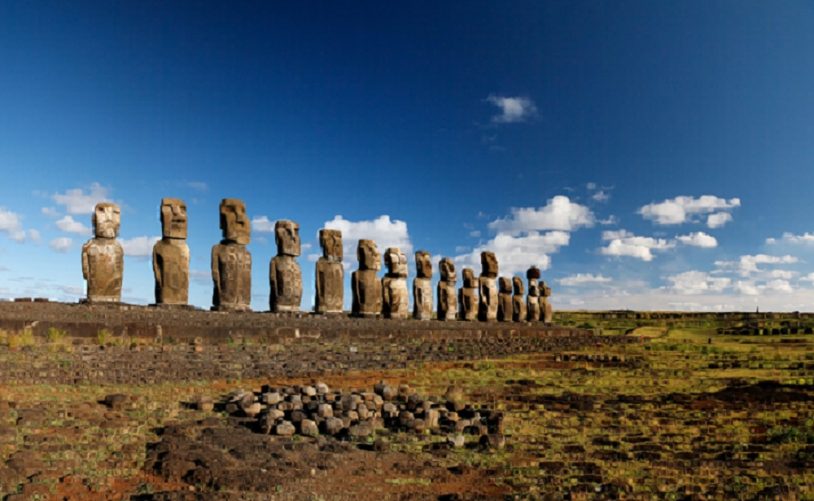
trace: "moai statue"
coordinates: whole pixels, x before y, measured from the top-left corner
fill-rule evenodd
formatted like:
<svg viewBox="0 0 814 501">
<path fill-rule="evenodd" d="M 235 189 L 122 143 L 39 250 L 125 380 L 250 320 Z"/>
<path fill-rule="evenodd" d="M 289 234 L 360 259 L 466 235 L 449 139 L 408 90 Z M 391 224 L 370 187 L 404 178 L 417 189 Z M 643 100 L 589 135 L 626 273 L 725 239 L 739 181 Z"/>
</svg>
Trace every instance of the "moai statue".
<svg viewBox="0 0 814 501">
<path fill-rule="evenodd" d="M 538 281 L 540 277 L 540 270 L 535 266 L 533 266 L 528 269 L 526 274 L 528 282 L 527 318 L 531 322 L 540 321 L 540 293 Z"/>
<path fill-rule="evenodd" d="M 524 296 L 524 285 L 521 277 L 515 276 L 512 278 L 514 293 L 512 300 L 513 308 L 513 314 L 512 319 L 516 322 L 521 322 L 526 321 L 527 315 L 526 300 Z"/>
<path fill-rule="evenodd" d="M 429 252 L 421 250 L 416 252 L 415 256 L 416 262 L 416 277 L 413 283 L 413 300 L 414 304 L 413 317 L 420 320 L 430 320 L 432 317 L 433 300 L 432 295 L 432 268 L 431 257 Z"/>
<path fill-rule="evenodd" d="M 495 321 L 497 318 L 498 300 L 498 293 L 496 279 L 498 272 L 498 263 L 495 254 L 489 251 L 483 251 L 481 255 L 482 272 L 478 280 L 479 296 L 478 319 L 482 321 Z"/>
<path fill-rule="evenodd" d="M 386 249 L 384 259 L 387 273 L 382 279 L 383 305 L 383 311 L 385 318 L 400 319 L 407 318 L 409 314 L 408 305 L 409 299 L 407 285 L 407 257 L 397 248 L 391 248 Z"/>
<path fill-rule="evenodd" d="M 214 284 L 213 297 L 213 310 L 222 311 L 250 311 L 251 293 L 251 255 L 246 246 L 250 240 L 250 224 L 243 201 L 229 198 L 221 200 L 220 207 L 220 228 L 224 237 L 221 242 L 213 246 L 211 256 L 211 271 Z"/>
<path fill-rule="evenodd" d="M 508 322 L 512 321 L 513 312 L 512 293 L 512 281 L 506 277 L 500 277 L 498 280 L 499 291 L 498 292 L 498 301 L 497 320 L 503 322 Z"/>
<path fill-rule="evenodd" d="M 316 263 L 315 275 L 316 279 L 315 312 L 326 314 L 342 313 L 344 297 L 344 271 L 342 261 L 343 257 L 342 234 L 340 230 L 322 229 L 319 232 L 319 242 L 324 254 Z"/>
<path fill-rule="evenodd" d="M 462 287 L 459 291 L 460 317 L 462 320 L 473 321 L 477 319 L 478 309 L 478 284 L 472 268 L 463 268 L 462 273 L 463 283 Z"/>
<path fill-rule="evenodd" d="M 91 303 L 98 302 L 120 302 L 122 285 L 123 269 L 123 249 L 120 243 L 116 240 L 120 227 L 120 208 L 115 204 L 106 202 L 96 204 L 92 218 L 93 231 L 95 236 L 83 245 L 81 254 L 83 276 L 87 282 L 87 301 Z"/>
<path fill-rule="evenodd" d="M 359 269 L 353 272 L 351 277 L 352 297 L 352 312 L 353 316 L 374 317 L 382 313 L 382 285 L 377 275 L 381 267 L 381 259 L 374 240 L 359 240 L 357 248 L 357 257 L 359 264 Z"/>
<path fill-rule="evenodd" d="M 457 316 L 456 281 L 457 279 L 454 262 L 449 258 L 445 257 L 440 260 L 439 266 L 440 274 L 440 280 L 437 286 L 437 320 L 455 320 Z"/>
<path fill-rule="evenodd" d="M 160 305 L 175 306 L 188 304 L 189 276 L 189 248 L 186 242 L 187 234 L 187 211 L 185 203 L 181 199 L 171 198 L 163 198 L 160 207 L 160 217 L 162 229 L 162 238 L 153 246 L 153 268 L 155 280 L 155 304 Z"/>
<path fill-rule="evenodd" d="M 553 309 L 552 305 L 548 301 L 548 299 L 551 295 L 551 288 L 546 285 L 545 282 L 541 282 L 540 293 L 540 319 L 544 321 L 547 324 L 551 324 L 553 320 Z"/>
<path fill-rule="evenodd" d="M 299 232 L 299 225 L 295 222 L 287 220 L 280 220 L 275 223 L 275 240 L 277 248 L 277 255 L 270 261 L 269 270 L 270 294 L 270 308 L 272 312 L 292 312 L 299 311 L 302 297 L 302 277 L 301 270 L 296 258 L 301 252 L 301 246 Z"/>
</svg>

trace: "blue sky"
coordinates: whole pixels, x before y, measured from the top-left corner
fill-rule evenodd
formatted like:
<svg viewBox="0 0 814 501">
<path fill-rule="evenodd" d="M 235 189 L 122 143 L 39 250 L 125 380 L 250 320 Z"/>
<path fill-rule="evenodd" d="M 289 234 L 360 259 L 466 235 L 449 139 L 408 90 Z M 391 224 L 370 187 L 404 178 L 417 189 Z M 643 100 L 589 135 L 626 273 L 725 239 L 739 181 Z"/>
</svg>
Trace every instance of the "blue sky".
<svg viewBox="0 0 814 501">
<path fill-rule="evenodd" d="M 125 301 L 152 302 L 151 243 L 160 233 L 158 210 L 161 197 L 181 197 L 188 203 L 192 277 L 190 301 L 200 307 L 210 305 L 209 250 L 219 239 L 218 204 L 222 197 L 242 197 L 253 220 L 253 307 L 267 307 L 268 262 L 276 251 L 270 229 L 276 219 L 293 219 L 301 223 L 306 310 L 312 305 L 316 232 L 326 224 L 344 229 L 351 259 L 353 240 L 366 237 L 410 251 L 428 249 L 435 257 L 456 256 L 459 267 L 473 264 L 480 249 L 496 250 L 506 276 L 537 264 L 554 291 L 557 308 L 746 309 L 811 310 L 814 305 L 814 119 L 814 5 L 810 2 L 409 2 L 312 2 L 231 4 L 48 2 L 0 2 L 0 297 L 44 296 L 73 302 L 84 294 L 79 248 L 89 235 L 91 206 L 106 198 L 122 205 L 121 239 L 126 242 Z"/>
</svg>

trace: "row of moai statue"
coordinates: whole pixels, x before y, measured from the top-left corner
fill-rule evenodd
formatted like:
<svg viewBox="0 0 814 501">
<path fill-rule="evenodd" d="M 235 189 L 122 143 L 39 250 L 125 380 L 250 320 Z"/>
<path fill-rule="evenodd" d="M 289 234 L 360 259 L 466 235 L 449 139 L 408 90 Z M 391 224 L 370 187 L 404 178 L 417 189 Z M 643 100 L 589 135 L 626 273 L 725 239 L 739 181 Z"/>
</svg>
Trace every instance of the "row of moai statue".
<svg viewBox="0 0 814 501">
<path fill-rule="evenodd" d="M 528 296 L 521 277 L 498 277 L 498 264 L 495 253 L 481 252 L 481 275 L 476 278 L 472 268 L 463 268 L 463 287 L 458 291 L 455 265 L 449 257 L 440 259 L 440 280 L 437 286 L 437 316 L 438 320 L 529 321 L 551 322 L 553 311 L 548 299 L 552 291 L 540 279 L 540 270 L 533 266 L 527 272 Z M 211 270 L 213 281 L 213 311 L 249 311 L 251 298 L 251 255 L 246 247 L 250 240 L 250 224 L 243 202 L 237 199 L 222 199 L 220 206 L 220 228 L 224 238 L 211 249 Z M 397 248 L 387 248 L 384 257 L 386 275 L 380 279 L 381 257 L 373 240 L 359 240 L 357 249 L 358 269 L 351 275 L 352 313 L 356 317 L 409 318 L 407 277 L 408 273 L 407 257 Z M 184 201 L 172 198 L 163 198 L 160 210 L 162 237 L 153 247 L 153 268 L 155 279 L 155 303 L 164 306 L 185 306 L 188 302 L 190 253 L 187 244 L 187 216 Z M 87 301 L 91 303 L 119 302 L 121 298 L 123 267 L 123 248 L 117 240 L 120 224 L 120 210 L 114 203 L 104 202 L 96 205 L 92 218 L 94 237 L 82 247 L 82 270 L 87 283 Z M 282 219 L 275 224 L 276 256 L 271 259 L 269 268 L 270 308 L 272 312 L 299 312 L 302 296 L 302 275 L 297 259 L 301 252 L 298 223 Z M 320 229 L 319 240 L 323 255 L 316 262 L 315 277 L 316 287 L 314 311 L 321 314 L 339 314 L 343 312 L 344 296 L 344 279 L 342 234 L 338 230 Z M 413 284 L 413 319 L 430 320 L 433 313 L 432 264 L 429 252 L 419 251 L 415 253 L 416 275 Z"/>
</svg>

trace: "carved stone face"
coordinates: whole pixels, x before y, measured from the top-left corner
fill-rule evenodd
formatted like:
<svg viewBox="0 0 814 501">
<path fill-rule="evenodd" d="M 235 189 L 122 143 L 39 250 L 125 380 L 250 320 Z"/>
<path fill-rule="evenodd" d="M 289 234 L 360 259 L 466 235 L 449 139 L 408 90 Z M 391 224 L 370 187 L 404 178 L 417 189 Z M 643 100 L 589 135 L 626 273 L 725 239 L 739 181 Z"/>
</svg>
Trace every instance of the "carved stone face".
<svg viewBox="0 0 814 501">
<path fill-rule="evenodd" d="M 471 287 L 476 287 L 476 282 L 474 272 L 471 268 L 463 268 L 462 272 L 463 282 L 464 287 L 473 288 Z"/>
<path fill-rule="evenodd" d="M 549 287 L 543 282 L 542 286 L 540 288 L 542 297 L 550 297 L 552 292 L 550 287 Z"/>
<path fill-rule="evenodd" d="M 334 261 L 341 261 L 343 257 L 342 234 L 340 230 L 328 229 L 321 229 L 319 232 L 319 241 L 323 251 L 323 256 Z"/>
<path fill-rule="evenodd" d="M 299 232 L 299 226 L 296 222 L 288 220 L 280 220 L 275 223 L 275 240 L 278 251 L 278 255 L 299 256 L 301 252 L 301 248 Z"/>
<path fill-rule="evenodd" d="M 222 199 L 220 206 L 220 228 L 222 232 L 224 240 L 231 241 L 236 243 L 245 245 L 250 242 L 250 224 L 246 213 L 245 204 L 240 199 Z"/>
<path fill-rule="evenodd" d="M 512 291 L 512 283 L 510 279 L 506 277 L 500 277 L 499 280 L 499 289 L 501 293 L 511 293 Z"/>
<path fill-rule="evenodd" d="M 483 276 L 492 278 L 497 277 L 498 271 L 498 264 L 497 259 L 494 253 L 489 251 L 485 251 L 481 253 L 482 275 Z"/>
<path fill-rule="evenodd" d="M 426 251 L 417 251 L 415 255 L 416 263 L 416 273 L 418 278 L 431 278 L 432 274 L 432 265 L 430 253 Z"/>
<path fill-rule="evenodd" d="M 380 270 L 381 266 L 381 257 L 374 241 L 361 239 L 358 243 L 357 250 L 357 257 L 360 270 Z"/>
<path fill-rule="evenodd" d="M 162 227 L 162 234 L 164 238 L 183 239 L 187 239 L 187 209 L 185 204 L 182 200 L 173 198 L 163 198 L 161 204 L 160 211 L 160 215 Z"/>
<path fill-rule="evenodd" d="M 457 279 L 455 267 L 454 262 L 449 258 L 446 257 L 441 259 L 439 265 L 441 280 L 448 282 L 453 282 Z"/>
<path fill-rule="evenodd" d="M 541 275 L 540 270 L 535 266 L 531 266 L 527 271 L 526 275 L 527 279 L 531 280 L 532 279 L 538 280 L 539 279 Z"/>
<path fill-rule="evenodd" d="M 407 259 L 405 254 L 401 252 L 399 248 L 390 247 L 386 251 L 384 259 L 389 276 L 406 277 L 408 272 Z"/>
<path fill-rule="evenodd" d="M 96 238 L 117 238 L 120 227 L 120 208 L 115 204 L 108 202 L 103 202 L 96 204 L 92 218 L 92 224 Z"/>
<path fill-rule="evenodd" d="M 515 276 L 512 280 L 514 289 L 514 294 L 516 294 L 520 295 L 524 294 L 524 285 L 522 279 L 519 277 Z"/>
</svg>

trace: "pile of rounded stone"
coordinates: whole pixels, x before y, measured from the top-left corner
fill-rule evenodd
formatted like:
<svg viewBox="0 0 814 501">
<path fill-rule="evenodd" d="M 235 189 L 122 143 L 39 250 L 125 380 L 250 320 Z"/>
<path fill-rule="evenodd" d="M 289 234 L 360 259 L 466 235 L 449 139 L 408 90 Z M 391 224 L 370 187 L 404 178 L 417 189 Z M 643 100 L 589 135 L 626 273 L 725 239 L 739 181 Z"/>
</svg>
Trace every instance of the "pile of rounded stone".
<svg viewBox="0 0 814 501">
<path fill-rule="evenodd" d="M 307 436 L 330 435 L 338 438 L 363 439 L 371 436 L 379 429 L 443 435 L 447 435 L 446 442 L 450 447 L 463 447 L 467 441 L 465 435 L 477 437 L 479 446 L 490 448 L 501 448 L 505 445 L 503 413 L 465 403 L 461 389 L 450 386 L 442 399 L 426 398 L 418 395 L 414 389 L 405 384 L 394 387 L 382 381 L 374 386 L 373 391 L 352 391 L 332 390 L 324 383 L 278 387 L 264 385 L 260 393 L 240 391 L 227 397 L 224 408 L 230 414 L 247 418 L 248 424 L 260 432 L 286 436 L 297 434 Z"/>
</svg>

